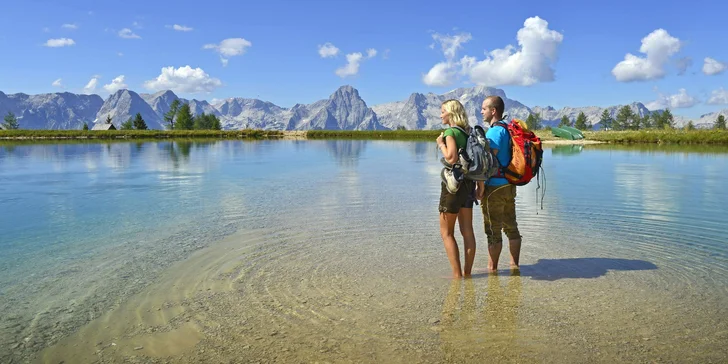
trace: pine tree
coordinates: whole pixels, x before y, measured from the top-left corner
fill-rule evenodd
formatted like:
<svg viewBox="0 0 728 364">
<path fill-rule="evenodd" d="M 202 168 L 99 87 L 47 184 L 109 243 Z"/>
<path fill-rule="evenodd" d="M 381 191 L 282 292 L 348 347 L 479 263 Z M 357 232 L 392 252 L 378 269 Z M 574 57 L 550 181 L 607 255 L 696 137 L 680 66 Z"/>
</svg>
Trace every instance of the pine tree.
<svg viewBox="0 0 728 364">
<path fill-rule="evenodd" d="M 213 114 L 214 115 L 209 115 L 211 116 L 213 120 L 212 129 L 215 130 L 222 130 L 221 124 L 219 118 Z"/>
<path fill-rule="evenodd" d="M 619 109 L 618 113 L 614 121 L 614 130 L 622 130 L 626 129 L 630 127 L 633 116 L 633 112 L 629 106 L 625 105 Z"/>
<path fill-rule="evenodd" d="M 526 123 L 529 130 L 537 130 L 542 128 L 541 123 L 541 119 L 540 114 L 536 113 L 537 114 L 529 114 L 529 115 L 526 120 Z"/>
<path fill-rule="evenodd" d="M 558 127 L 567 126 L 571 126 L 571 122 L 567 116 L 565 115 L 563 116 L 562 116 L 561 120 L 558 126 Z"/>
<path fill-rule="evenodd" d="M 692 120 L 690 120 L 686 126 L 685 129 L 688 130 L 695 130 L 695 127 Z"/>
<path fill-rule="evenodd" d="M 715 128 L 718 129 L 722 130 L 726 130 L 726 121 L 724 115 L 720 114 L 722 115 L 719 115 L 715 123 Z"/>
<path fill-rule="evenodd" d="M 107 124 L 111 124 L 112 122 L 112 117 L 111 119 L 110 115 L 107 115 L 106 122 Z"/>
<path fill-rule="evenodd" d="M 164 119 L 169 125 L 169 129 L 174 129 L 174 120 L 177 114 L 179 109 L 180 103 L 179 99 L 175 99 L 170 106 L 170 110 L 164 115 Z"/>
<path fill-rule="evenodd" d="M 19 124 L 16 117 L 14 113 L 10 112 L 8 112 L 4 117 L 4 123 L 3 125 L 6 130 L 17 129 L 19 129 Z"/>
<path fill-rule="evenodd" d="M 140 113 L 137 113 L 133 122 L 134 129 L 141 130 L 147 130 L 147 126 Z"/>
<path fill-rule="evenodd" d="M 659 112 L 653 112 L 650 117 L 651 118 L 651 122 L 650 124 L 651 128 L 662 129 L 662 120 L 661 113 Z"/>
<path fill-rule="evenodd" d="M 189 104 L 185 102 L 179 109 L 176 116 L 176 122 L 174 128 L 181 130 L 189 130 L 193 129 L 194 125 L 194 121 Z"/>
<path fill-rule="evenodd" d="M 603 129 L 608 130 L 612 128 L 612 123 L 613 121 L 609 112 L 607 109 L 604 109 L 602 113 L 600 118 L 600 122 L 602 125 Z"/>
<path fill-rule="evenodd" d="M 651 118 L 650 114 L 646 114 L 641 118 L 640 129 L 647 129 L 651 128 Z"/>
<path fill-rule="evenodd" d="M 120 126 L 120 130 L 133 130 L 134 126 L 134 123 L 131 117 L 129 117 L 127 121 L 123 122 Z"/>
<path fill-rule="evenodd" d="M 667 109 L 661 114 L 662 124 L 662 128 L 666 129 L 670 129 L 674 128 L 674 119 L 672 114 L 669 109 Z"/>
<path fill-rule="evenodd" d="M 582 112 L 580 112 L 577 117 L 574 127 L 580 130 L 587 130 L 588 126 L 587 125 L 587 120 L 586 115 Z"/>
<path fill-rule="evenodd" d="M 89 130 L 88 125 L 85 121 L 83 125 L 83 130 Z"/>
</svg>

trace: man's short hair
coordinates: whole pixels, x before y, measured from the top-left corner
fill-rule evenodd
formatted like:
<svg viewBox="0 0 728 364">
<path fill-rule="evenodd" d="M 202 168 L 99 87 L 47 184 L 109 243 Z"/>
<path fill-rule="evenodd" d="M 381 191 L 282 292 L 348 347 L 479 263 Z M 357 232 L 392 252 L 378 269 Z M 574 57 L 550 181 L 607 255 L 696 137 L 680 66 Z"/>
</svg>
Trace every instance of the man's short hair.
<svg viewBox="0 0 728 364">
<path fill-rule="evenodd" d="M 505 108 L 503 99 L 499 96 L 493 95 L 494 96 L 489 96 L 485 99 L 488 100 L 490 105 L 496 109 L 496 113 L 499 118 L 503 116 L 504 112 L 504 108 Z"/>
</svg>

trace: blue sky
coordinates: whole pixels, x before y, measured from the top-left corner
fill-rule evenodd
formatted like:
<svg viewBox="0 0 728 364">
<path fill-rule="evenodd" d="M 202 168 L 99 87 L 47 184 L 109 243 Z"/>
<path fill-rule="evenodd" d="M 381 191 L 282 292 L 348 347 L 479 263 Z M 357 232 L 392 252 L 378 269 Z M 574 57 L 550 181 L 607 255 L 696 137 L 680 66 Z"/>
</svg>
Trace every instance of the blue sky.
<svg viewBox="0 0 728 364">
<path fill-rule="evenodd" d="M 674 113 L 690 117 L 728 108 L 728 49 L 726 45 L 728 4 L 714 1 L 671 2 L 661 1 L 534 1 L 504 2 L 464 1 L 453 3 L 426 0 L 416 1 L 194 1 L 45 1 L 29 0 L 4 3 L 0 27 L 0 90 L 6 93 L 91 92 L 106 98 L 110 92 L 121 87 L 144 93 L 169 87 L 182 97 L 212 100 L 230 97 L 255 97 L 286 107 L 326 98 L 341 85 L 354 85 L 369 105 L 406 99 L 412 92 L 440 93 L 477 84 L 503 88 L 508 96 L 530 106 L 607 106 L 640 101 L 653 107 L 670 106 Z M 624 62 L 628 53 L 637 58 Z M 681 73 L 679 64 L 688 65 Z"/>
</svg>

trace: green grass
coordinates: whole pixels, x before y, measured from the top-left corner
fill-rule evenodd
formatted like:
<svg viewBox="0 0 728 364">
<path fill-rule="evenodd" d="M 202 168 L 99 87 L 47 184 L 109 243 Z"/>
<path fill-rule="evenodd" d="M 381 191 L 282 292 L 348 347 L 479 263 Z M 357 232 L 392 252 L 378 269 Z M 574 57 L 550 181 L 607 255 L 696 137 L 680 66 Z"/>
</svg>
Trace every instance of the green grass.
<svg viewBox="0 0 728 364">
<path fill-rule="evenodd" d="M 374 139 L 397 140 L 430 140 L 434 141 L 443 130 L 414 130 L 370 131 L 351 131 L 329 130 L 311 130 L 306 133 L 307 139 Z"/>
<path fill-rule="evenodd" d="M 279 131 L 246 129 L 242 130 L 231 130 L 227 131 L 209 130 L 122 130 L 100 131 L 68 130 L 4 130 L 0 131 L 0 139 L 151 139 L 174 138 L 215 138 L 226 139 L 231 138 L 254 139 L 279 138 L 283 136 L 283 132 Z"/>
<path fill-rule="evenodd" d="M 628 131 L 590 131 L 584 132 L 585 138 L 591 140 L 602 141 L 610 143 L 646 143 L 650 144 L 654 143 L 661 144 L 713 144 L 728 145 L 728 130 L 709 130 L 650 130 Z"/>
<path fill-rule="evenodd" d="M 118 139 L 122 140 L 135 139 L 176 139 L 180 138 L 195 139 L 200 138 L 223 139 L 259 139 L 282 138 L 288 133 L 281 131 L 246 129 L 242 130 L 218 131 L 214 130 L 150 130 L 142 131 L 138 130 L 96 131 L 70 130 L 18 130 L 0 131 L 0 139 L 23 140 L 62 139 L 84 140 L 105 139 L 109 140 Z M 642 130 L 638 131 L 584 131 L 585 139 L 620 144 L 643 143 L 650 144 L 701 144 L 728 145 L 728 131 L 722 130 Z M 306 139 L 346 139 L 434 141 L 443 130 L 414 130 L 368 131 L 313 130 L 306 132 Z M 551 130 L 535 130 L 536 135 L 544 141 L 561 139 L 552 135 Z"/>
</svg>

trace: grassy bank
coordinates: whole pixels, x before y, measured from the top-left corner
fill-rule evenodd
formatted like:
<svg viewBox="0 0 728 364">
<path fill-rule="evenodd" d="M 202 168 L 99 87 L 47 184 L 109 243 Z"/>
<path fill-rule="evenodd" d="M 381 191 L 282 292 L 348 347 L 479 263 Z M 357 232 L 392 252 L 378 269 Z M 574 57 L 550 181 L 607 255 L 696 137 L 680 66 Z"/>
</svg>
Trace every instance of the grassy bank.
<svg viewBox="0 0 728 364">
<path fill-rule="evenodd" d="M 728 131 L 723 130 L 641 130 L 639 131 L 592 131 L 584 132 L 585 138 L 591 140 L 602 141 L 610 143 L 636 143 L 659 144 L 705 144 L 728 145 Z"/>
<path fill-rule="evenodd" d="M 0 131 L 0 139 L 156 139 L 179 138 L 208 138 L 231 139 L 255 139 L 280 138 L 284 136 L 284 132 L 267 130 L 243 129 L 245 130 L 225 130 L 221 131 L 217 130 L 122 130 L 100 131 L 68 130 L 4 130 Z"/>
<path fill-rule="evenodd" d="M 217 139 L 277 139 L 289 137 L 304 139 L 349 139 L 434 141 L 442 130 L 345 131 L 339 130 L 284 131 L 246 129 L 225 131 L 209 130 L 132 130 L 100 131 L 66 130 L 18 130 L 0 131 L 0 140 L 30 140 L 55 139 L 84 140 L 104 139 L 108 140 L 145 139 L 149 140 L 162 139 L 196 139 L 200 138 Z M 585 139 L 590 140 L 618 144 L 642 143 L 647 144 L 701 144 L 728 145 L 728 131 L 722 130 L 643 130 L 639 131 L 584 131 Z M 537 130 L 536 134 L 544 141 L 563 140 L 552 135 L 551 130 Z"/>
</svg>

